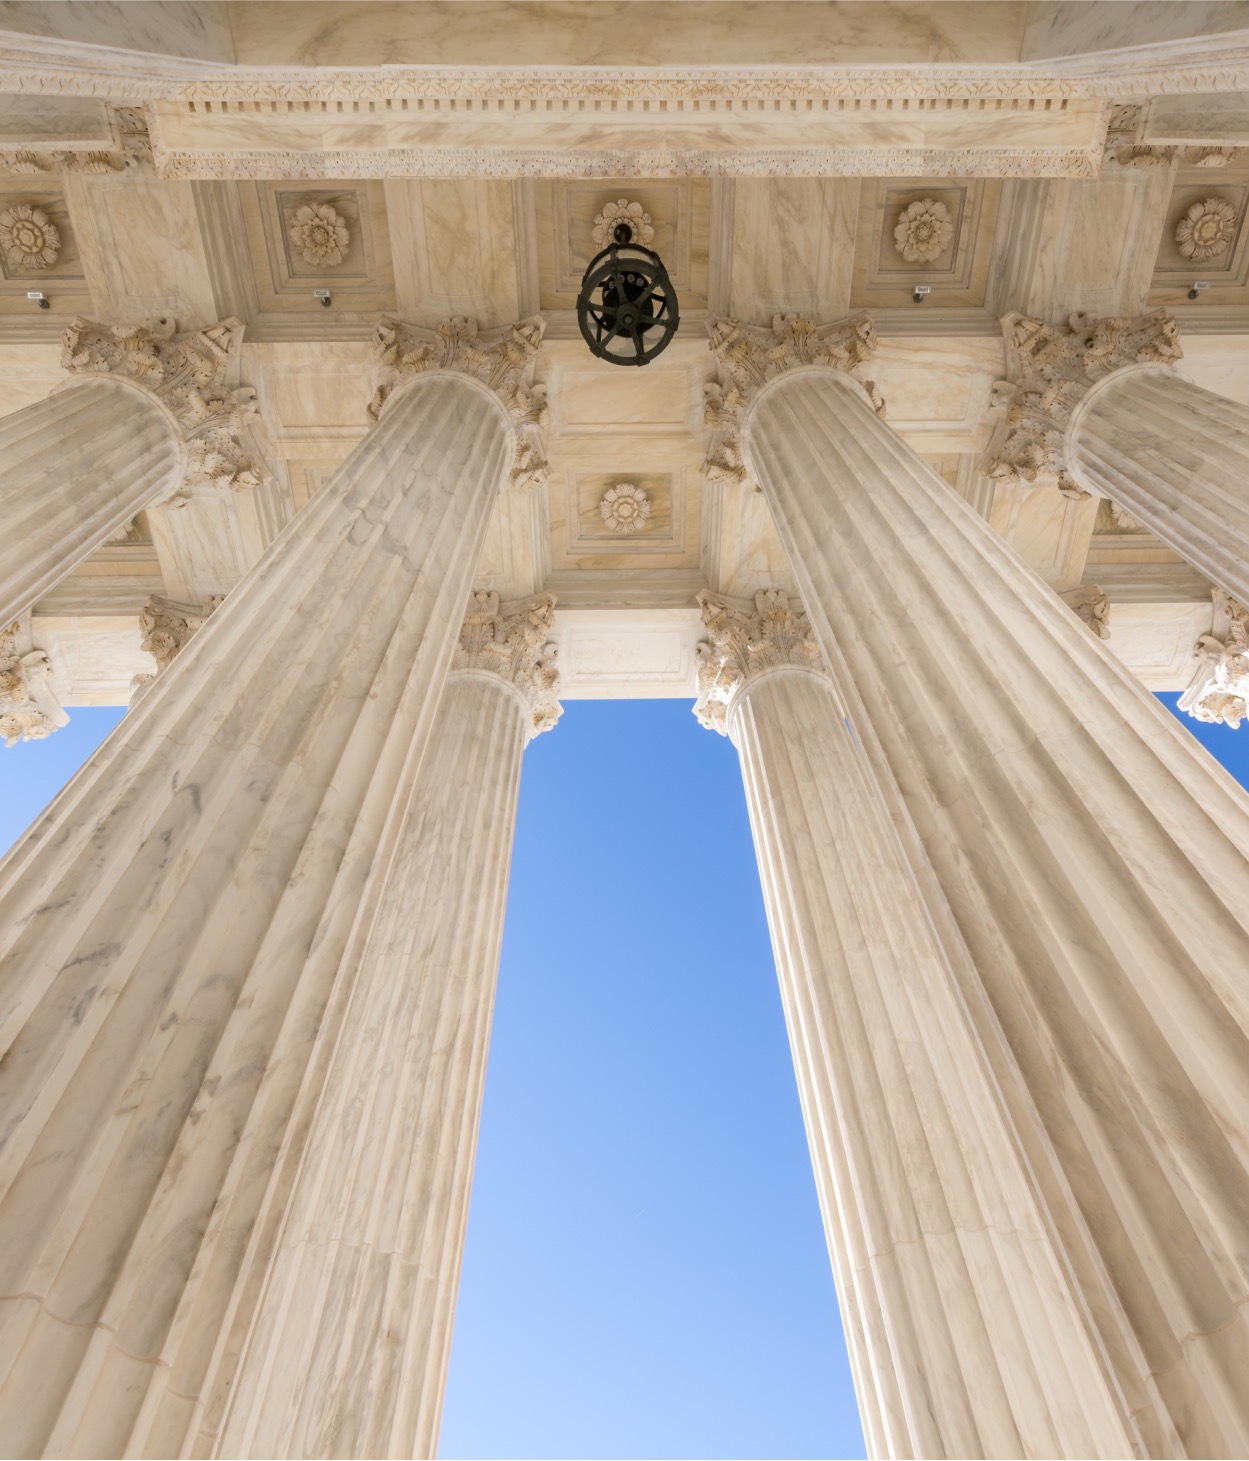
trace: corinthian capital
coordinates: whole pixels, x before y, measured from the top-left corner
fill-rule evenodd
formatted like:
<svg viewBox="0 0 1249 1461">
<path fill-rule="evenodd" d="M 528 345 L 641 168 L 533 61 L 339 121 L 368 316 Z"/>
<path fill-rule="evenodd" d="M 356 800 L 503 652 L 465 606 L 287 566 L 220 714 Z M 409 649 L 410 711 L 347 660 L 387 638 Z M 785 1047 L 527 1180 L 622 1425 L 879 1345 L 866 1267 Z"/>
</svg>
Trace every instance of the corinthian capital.
<svg viewBox="0 0 1249 1461">
<path fill-rule="evenodd" d="M 1178 707 L 1200 721 L 1225 724 L 1237 729 L 1249 715 L 1249 611 L 1216 587 L 1213 591 L 1213 612 L 1212 633 L 1202 636 L 1195 648 L 1197 667 L 1192 681 L 1178 701 Z"/>
<path fill-rule="evenodd" d="M 821 326 L 800 315 L 776 315 L 770 329 L 749 326 L 732 319 L 710 319 L 706 324 L 717 363 L 719 379 L 704 386 L 704 422 L 714 433 L 704 469 L 709 480 L 739 486 L 750 481 L 741 450 L 740 423 L 746 408 L 760 386 L 780 373 L 800 366 L 817 365 L 839 370 L 860 380 L 881 415 L 885 405 L 872 381 L 861 378 L 875 351 L 874 327 L 868 314 L 860 313 L 839 322 Z"/>
<path fill-rule="evenodd" d="M 517 688 L 529 704 L 531 736 L 553 728 L 563 711 L 558 699 L 560 676 L 555 662 L 556 646 L 549 640 L 556 596 L 548 591 L 518 602 L 501 605 L 498 593 L 478 591 L 472 595 L 451 669 L 484 671 L 495 674 Z"/>
<path fill-rule="evenodd" d="M 139 618 L 141 648 L 152 656 L 156 663 L 156 672 L 136 675 L 131 682 L 131 706 L 135 704 L 139 695 L 168 667 L 224 599 L 224 594 L 204 598 L 198 607 L 178 603 L 153 595 L 146 600 Z"/>
<path fill-rule="evenodd" d="M 375 328 L 374 343 L 388 377 L 377 391 L 368 410 L 376 420 L 392 390 L 405 379 L 440 370 L 468 375 L 496 391 L 515 424 L 515 454 L 511 472 L 511 482 L 520 487 L 543 487 L 548 475 L 543 435 L 547 422 L 545 387 L 533 385 L 533 371 L 546 323 L 539 317 L 532 317 L 501 329 L 480 333 L 475 320 L 457 317 L 443 322 L 431 331 L 392 318 L 382 320 Z"/>
<path fill-rule="evenodd" d="M 243 490 L 266 484 L 270 478 L 249 435 L 258 410 L 254 389 L 239 383 L 239 360 L 243 323 L 233 317 L 201 330 L 177 333 L 174 321 L 166 318 L 135 326 L 110 326 L 79 318 L 71 322 L 64 335 L 61 364 L 66 370 L 80 374 L 105 374 L 130 381 L 153 394 L 171 413 L 183 440 L 184 464 L 181 480 L 164 505 L 183 505 L 196 487 L 209 486 Z"/>
<path fill-rule="evenodd" d="M 19 742 L 45 738 L 70 720 L 47 681 L 52 667 L 45 651 L 34 648 L 31 641 L 29 614 L 0 632 L 0 738 L 8 748 Z"/>
<path fill-rule="evenodd" d="M 810 669 L 822 669 L 821 654 L 806 614 L 779 589 L 756 593 L 754 611 L 704 590 L 697 598 L 708 630 L 708 642 L 698 645 L 697 695 L 694 713 L 705 727 L 727 735 L 727 711 L 734 694 L 756 674 L 785 664 Z"/>
<path fill-rule="evenodd" d="M 986 452 L 983 469 L 994 479 L 1009 483 L 1052 484 L 1069 497 L 1079 499 L 1087 496 L 1066 471 L 1065 434 L 1075 407 L 1097 381 L 1125 366 L 1143 363 L 1171 364 L 1182 357 L 1178 323 L 1163 309 L 1133 318 L 1101 318 L 1083 313 L 1071 314 L 1066 325 L 1049 325 L 1013 312 L 1001 320 L 1006 344 L 1008 379 L 994 384 L 992 408 L 1000 420 Z"/>
</svg>

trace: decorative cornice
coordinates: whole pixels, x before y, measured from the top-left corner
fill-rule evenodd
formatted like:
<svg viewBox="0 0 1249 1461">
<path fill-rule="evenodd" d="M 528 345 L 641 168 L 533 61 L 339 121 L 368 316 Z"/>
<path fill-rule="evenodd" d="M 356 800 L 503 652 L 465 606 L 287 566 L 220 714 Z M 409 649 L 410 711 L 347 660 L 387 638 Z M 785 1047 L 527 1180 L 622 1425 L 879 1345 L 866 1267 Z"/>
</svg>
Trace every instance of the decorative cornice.
<svg viewBox="0 0 1249 1461">
<path fill-rule="evenodd" d="M 69 717 L 61 707 L 48 682 L 52 667 L 45 650 L 34 648 L 31 642 L 29 614 L 0 631 L 0 738 L 8 748 L 19 742 L 43 739 L 69 722 Z"/>
<path fill-rule="evenodd" d="M 114 144 L 111 148 L 81 151 L 30 149 L 0 151 L 0 175 L 63 173 L 67 172 L 89 174 L 121 173 L 128 170 L 151 169 L 153 158 L 145 113 L 139 107 L 119 106 L 112 109 L 111 116 Z"/>
<path fill-rule="evenodd" d="M 1063 601 L 1097 638 L 1108 640 L 1111 636 L 1109 622 L 1111 606 L 1109 598 L 1099 585 L 1083 585 L 1059 595 Z"/>
<path fill-rule="evenodd" d="M 163 504 L 177 506 L 187 502 L 197 487 L 230 488 L 239 491 L 263 485 L 271 480 L 250 439 L 251 422 L 259 413 L 254 389 L 237 383 L 243 322 L 232 318 L 204 329 L 178 334 L 173 319 L 163 318 L 138 326 L 109 326 L 78 317 L 64 332 L 61 365 L 72 373 L 113 375 L 149 391 L 169 412 L 182 438 L 184 459 L 180 481 Z"/>
<path fill-rule="evenodd" d="M 224 600 L 224 595 L 206 596 L 197 608 L 153 595 L 146 600 L 139 617 L 141 648 L 156 660 L 155 673 L 142 673 L 132 677 L 130 705 L 134 705 L 140 694 L 166 669 Z"/>
<path fill-rule="evenodd" d="M 1049 325 L 1014 312 L 1002 318 L 1009 379 L 995 383 L 990 407 L 1000 418 L 984 457 L 982 469 L 995 480 L 1013 484 L 1056 485 L 1063 494 L 1078 500 L 1087 496 L 1066 470 L 1065 437 L 1073 410 L 1096 383 L 1117 370 L 1133 364 L 1149 363 L 1169 365 L 1182 357 L 1177 321 L 1166 311 L 1161 309 L 1133 318 L 1098 317 L 1082 313 L 1071 314 L 1067 325 Z"/>
<path fill-rule="evenodd" d="M 742 416 L 758 388 L 774 377 L 793 368 L 815 365 L 838 370 L 855 378 L 866 390 L 878 413 L 884 415 L 884 403 L 873 382 L 861 376 L 875 352 L 875 332 L 870 315 L 861 312 L 839 322 L 820 326 L 800 315 L 776 315 L 770 329 L 749 326 L 732 319 L 708 319 L 710 346 L 717 359 L 719 379 L 704 386 L 704 423 L 713 433 L 704 469 L 709 481 L 736 487 L 750 482 L 741 447 L 740 432 Z"/>
<path fill-rule="evenodd" d="M 784 665 L 819 671 L 822 667 L 821 654 L 806 614 L 779 589 L 756 593 L 754 612 L 706 590 L 697 595 L 710 640 L 697 646 L 697 700 L 693 712 L 705 727 L 727 736 L 729 708 L 738 690 L 758 674 Z"/>
<path fill-rule="evenodd" d="M 476 321 L 461 316 L 445 321 L 431 331 L 391 318 L 382 319 L 375 328 L 374 345 L 389 378 L 377 389 L 368 411 L 377 420 L 391 392 L 403 381 L 428 373 L 447 372 L 468 375 L 497 393 L 515 425 L 515 449 L 510 478 L 515 486 L 539 488 L 547 482 L 547 463 L 543 434 L 548 421 L 545 388 L 532 384 L 533 369 L 545 326 L 537 315 L 498 330 L 479 333 Z"/>
<path fill-rule="evenodd" d="M 1201 637 L 1194 650 L 1198 662 L 1193 679 L 1178 701 L 1178 707 L 1200 721 L 1225 724 L 1236 729 L 1249 715 L 1249 610 L 1218 588 L 1212 590 L 1213 602 L 1212 632 Z"/>
<path fill-rule="evenodd" d="M 498 676 L 519 691 L 529 707 L 531 737 L 553 728 L 563 711 L 558 699 L 560 676 L 555 660 L 558 648 L 550 639 L 556 595 L 547 591 L 521 601 L 502 605 L 496 592 L 474 591 L 464 620 L 452 665 L 452 671 L 484 671 Z"/>
</svg>

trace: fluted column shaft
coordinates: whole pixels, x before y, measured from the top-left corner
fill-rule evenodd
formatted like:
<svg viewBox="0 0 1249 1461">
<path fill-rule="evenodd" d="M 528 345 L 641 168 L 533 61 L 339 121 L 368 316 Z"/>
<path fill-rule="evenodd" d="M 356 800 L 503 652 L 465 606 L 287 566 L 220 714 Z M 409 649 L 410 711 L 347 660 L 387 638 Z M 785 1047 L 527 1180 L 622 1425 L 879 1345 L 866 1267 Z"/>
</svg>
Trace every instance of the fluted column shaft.
<svg viewBox="0 0 1249 1461">
<path fill-rule="evenodd" d="M 54 394 L 0 418 L 0 627 L 10 623 L 137 514 L 176 488 L 182 465 L 182 446 L 171 415 L 142 389 L 103 377 L 84 377 Z"/>
<path fill-rule="evenodd" d="M 1074 411 L 1066 435 L 1067 470 L 1078 485 L 1126 510 L 1198 571 L 1240 602 L 1249 602 L 1249 408 L 1189 382 L 1163 365 L 1137 365 L 1118 370 L 1094 386 Z"/>
<path fill-rule="evenodd" d="M 1133 1448 L 1107 1389 L 1019 1144 L 866 756 L 847 723 L 846 707 L 826 674 L 782 664 L 748 677 L 730 703 L 727 726 L 739 752 L 799 1090 L 869 1450 L 875 1456 L 1127 1455 Z"/>
<path fill-rule="evenodd" d="M 535 724 L 526 686 L 490 669 L 453 669 L 371 924 L 317 1092 L 312 1127 L 260 1305 L 214 1448 L 216 1454 L 297 1457 L 431 1457 L 435 1454 L 482 1097 L 523 749 Z M 545 604 L 535 648 L 541 649 L 551 618 Z"/>
<path fill-rule="evenodd" d="M 16 1455 L 174 1455 L 199 1448 L 223 1410 L 308 1132 L 300 1088 L 317 1079 L 312 1054 L 330 1049 L 360 942 L 371 927 L 425 749 L 495 495 L 514 459 L 509 416 L 493 391 L 459 375 L 429 374 L 394 393 L 377 427 L 253 569 L 0 869 L 0 1433 Z"/>
<path fill-rule="evenodd" d="M 873 763 L 1038 1188 L 1101 1366 L 1097 1384 L 1118 1398 L 1120 1424 L 1146 1455 L 1237 1456 L 1249 1446 L 1245 1299 L 1249 1296 L 1249 984 L 1249 807 L 1242 793 L 945 483 L 877 417 L 861 387 L 835 372 L 796 370 L 761 388 L 742 424 L 746 461 L 768 497 L 812 623 L 841 683 L 856 737 Z M 950 1434 L 946 1454 L 976 1454 L 963 1435 Z M 1014 1355 L 1002 1361 L 1008 1374 L 1025 1363 Z"/>
</svg>

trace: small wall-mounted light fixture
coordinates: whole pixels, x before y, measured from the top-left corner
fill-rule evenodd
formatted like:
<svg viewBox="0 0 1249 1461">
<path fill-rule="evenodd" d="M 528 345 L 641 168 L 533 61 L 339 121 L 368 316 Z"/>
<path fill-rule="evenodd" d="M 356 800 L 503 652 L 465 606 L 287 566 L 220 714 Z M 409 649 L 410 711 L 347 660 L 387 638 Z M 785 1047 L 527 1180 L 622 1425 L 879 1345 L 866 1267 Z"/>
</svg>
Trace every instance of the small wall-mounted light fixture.
<svg viewBox="0 0 1249 1461">
<path fill-rule="evenodd" d="M 315 289 L 313 292 L 315 298 L 319 300 L 322 306 L 327 308 L 331 306 L 331 292 L 327 289 Z"/>
<path fill-rule="evenodd" d="M 42 291 L 27 291 L 26 295 L 27 299 L 37 302 L 39 308 L 43 310 L 47 310 L 51 308 L 49 300 Z"/>
<path fill-rule="evenodd" d="M 1210 285 L 1208 281 L 1194 281 L 1189 290 L 1187 296 L 1189 300 L 1197 300 L 1201 292 L 1209 289 Z"/>
<path fill-rule="evenodd" d="M 912 298 L 914 303 L 920 304 L 924 301 L 925 297 L 931 293 L 931 286 L 926 284 L 919 284 L 914 287 Z"/>
</svg>

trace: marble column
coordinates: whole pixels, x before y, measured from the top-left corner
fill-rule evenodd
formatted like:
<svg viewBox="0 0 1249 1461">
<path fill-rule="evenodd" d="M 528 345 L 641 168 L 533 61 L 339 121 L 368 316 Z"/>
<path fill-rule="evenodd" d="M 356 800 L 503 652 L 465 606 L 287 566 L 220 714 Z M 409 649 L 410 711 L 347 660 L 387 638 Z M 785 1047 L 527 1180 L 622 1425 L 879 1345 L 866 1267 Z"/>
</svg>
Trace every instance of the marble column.
<svg viewBox="0 0 1249 1461">
<path fill-rule="evenodd" d="M 825 669 L 805 615 L 776 591 L 758 594 L 754 607 L 704 593 L 701 600 L 710 642 L 700 648 L 699 718 L 729 736 L 738 748 L 800 1096 L 866 1436 L 873 1456 L 1130 1456 L 1133 1439 L 1099 1370 L 1099 1356 L 978 1035 L 841 694 Z"/>
<path fill-rule="evenodd" d="M 61 362 L 74 378 L 51 396 L 0 418 L 0 507 L 5 531 L 0 538 L 0 623 L 8 623 L 30 607 L 87 556 L 148 506 L 185 501 L 198 482 L 226 483 L 241 490 L 266 480 L 247 439 L 247 418 L 255 412 L 254 392 L 237 382 L 241 322 L 233 319 L 200 331 L 176 335 L 171 320 L 125 330 L 78 320 L 68 328 Z"/>
<path fill-rule="evenodd" d="M 310 1129 L 307 1102 L 344 1011 L 357 948 L 372 924 L 417 782 L 496 492 L 509 473 L 533 476 L 519 443 L 533 409 L 524 377 L 538 347 L 540 325 L 519 326 L 460 347 L 456 324 L 408 363 L 382 360 L 396 381 L 377 426 L 191 640 L 0 869 L 0 1434 L 15 1455 L 169 1455 L 211 1452 Z"/>
<path fill-rule="evenodd" d="M 720 368 L 747 404 L 739 422 L 742 459 L 768 499 L 813 627 L 840 683 L 850 726 L 874 768 L 1027 1160 L 1099 1361 L 1067 1399 L 1081 1407 L 1089 1389 L 1115 1397 L 1121 1425 L 1142 1455 L 1238 1456 L 1248 1448 L 1249 1150 L 1249 806 L 1243 792 L 930 468 L 885 425 L 864 389 L 840 370 L 785 369 L 759 340 L 742 352 L 763 365 L 753 383 L 724 352 Z M 980 1454 L 974 1438 L 951 1433 L 945 1454 Z"/>
<path fill-rule="evenodd" d="M 1075 483 L 1087 492 L 1111 499 L 1209 580 L 1239 601 L 1249 602 L 1249 408 L 1196 385 L 1164 366 L 1143 364 L 1121 368 L 1093 386 L 1074 409 L 1064 440 L 1067 469 Z"/>
<path fill-rule="evenodd" d="M 560 713 L 551 632 L 553 594 L 501 607 L 496 594 L 475 595 L 371 925 L 351 974 L 350 993 L 319 1087 L 308 1141 L 216 1448 L 218 1454 L 279 1457 L 434 1457 L 481 1104 L 523 748 L 531 735 L 551 727 Z"/>
</svg>

